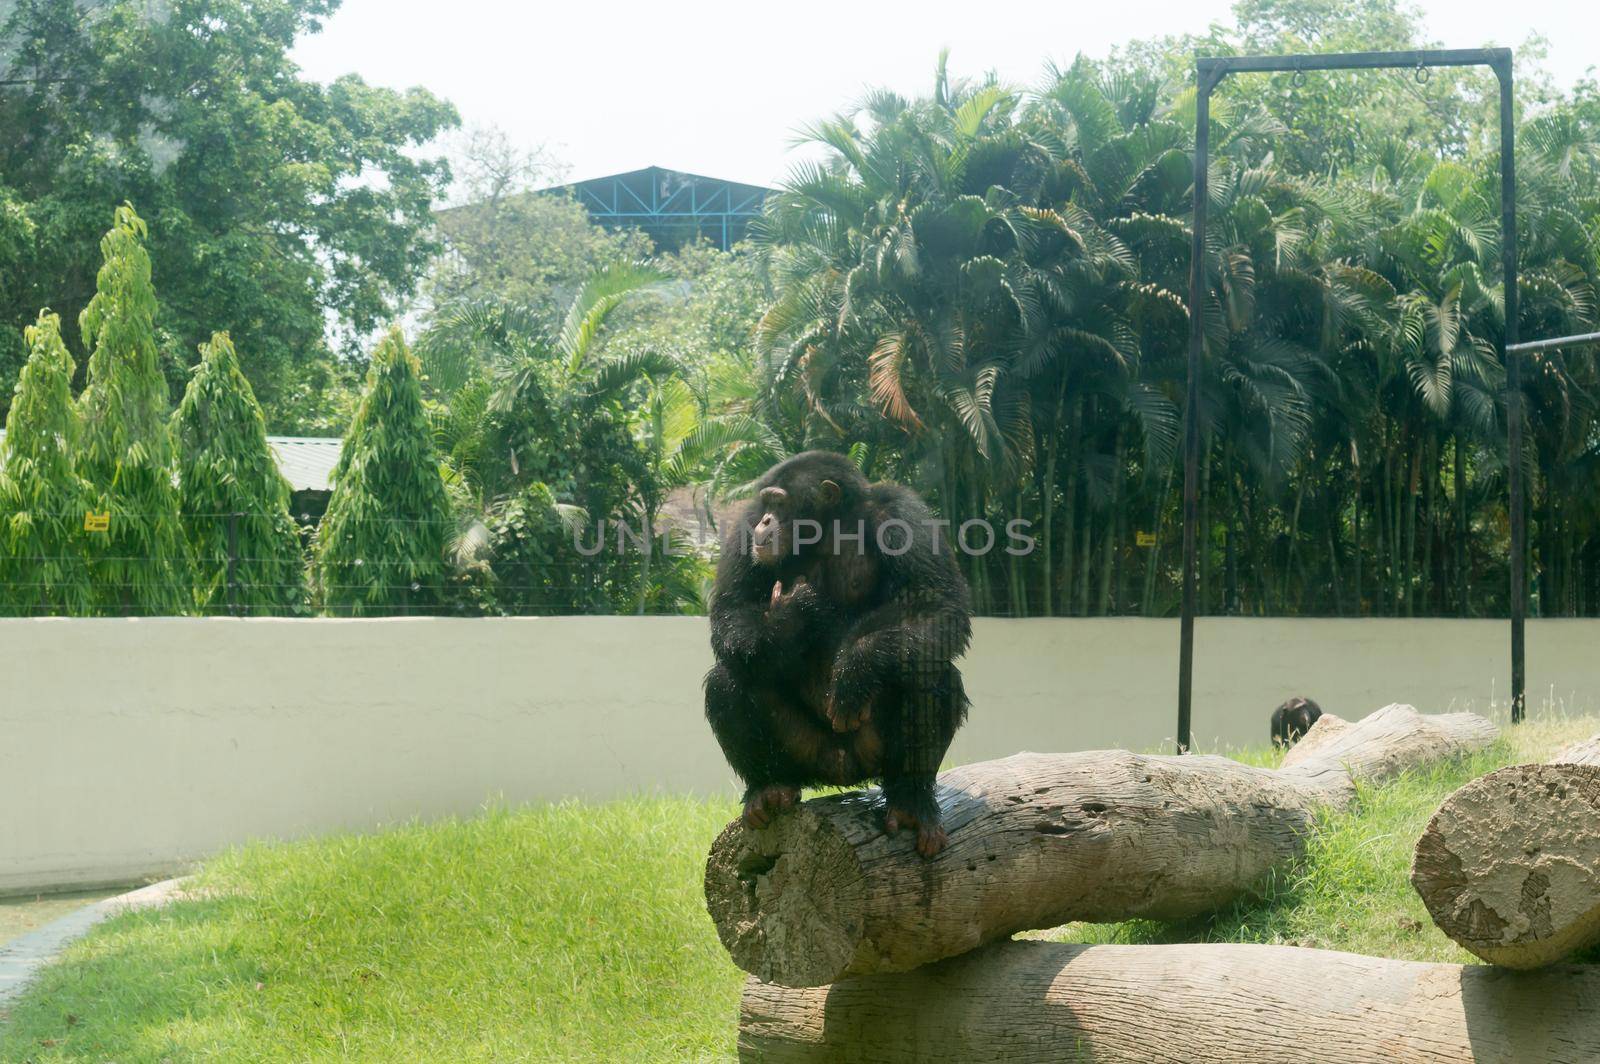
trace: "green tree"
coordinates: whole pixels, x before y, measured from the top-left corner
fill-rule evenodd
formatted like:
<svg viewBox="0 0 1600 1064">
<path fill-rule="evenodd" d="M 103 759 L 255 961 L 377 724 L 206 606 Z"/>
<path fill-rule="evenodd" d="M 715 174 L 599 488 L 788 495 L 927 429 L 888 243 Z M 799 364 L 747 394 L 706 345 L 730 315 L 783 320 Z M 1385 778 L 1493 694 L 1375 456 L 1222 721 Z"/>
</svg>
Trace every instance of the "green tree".
<svg viewBox="0 0 1600 1064">
<path fill-rule="evenodd" d="M 168 394 L 157 351 L 155 321 L 158 305 L 151 279 L 151 258 L 143 245 L 148 229 L 130 205 L 116 208 L 114 226 L 100 242 L 104 261 L 96 280 L 97 291 L 80 316 L 80 332 L 91 349 L 86 386 L 78 402 L 84 431 L 78 454 L 78 472 L 92 487 L 95 510 L 109 513 L 109 528 L 91 539 L 90 555 L 98 606 L 106 613 L 179 614 L 191 607 L 174 475 L 173 447 L 168 427 Z"/>
<path fill-rule="evenodd" d="M 83 615 L 91 612 L 94 600 L 84 548 L 84 517 L 91 492 L 73 468 L 73 452 L 80 434 L 71 392 L 74 363 L 60 337 L 60 316 L 41 310 L 37 324 L 24 330 L 29 353 L 11 402 L 0 459 L 0 606 L 10 615 L 54 614 Z"/>
<path fill-rule="evenodd" d="M 952 525 L 1020 507 L 1032 470 L 1043 470 L 1035 491 L 1044 496 L 1044 579 L 1054 581 L 1053 479 L 1062 427 L 1092 395 L 1099 418 L 1094 430 L 1072 436 L 1071 473 L 1092 467 L 1105 491 L 1082 490 L 1103 512 L 1114 514 L 1130 445 L 1142 430 L 1149 449 L 1171 454 L 1173 406 L 1140 380 L 1140 346 L 1133 319 L 1162 298 L 1134 283 L 1134 255 L 1107 225 L 1125 214 L 1165 209 L 1158 197 L 1184 168 L 1182 127 L 1152 120 L 1149 107 L 1124 120 L 1089 75 L 1076 69 L 1045 91 L 1036 121 L 1021 122 L 1022 93 L 993 82 L 952 80 L 941 57 L 931 96 L 911 101 L 883 92 L 868 94 L 858 115 L 817 124 L 812 136 L 830 152 L 824 163 L 803 168 L 770 200 L 761 231 L 777 296 L 756 330 L 757 351 L 771 388 L 803 397 L 808 410 L 804 444 L 839 447 L 865 442 L 869 468 L 916 481 Z M 1027 611 L 1022 561 L 966 560 L 978 608 Z M 1110 517 L 1101 523 L 1103 543 L 1117 538 Z M 1035 421 L 1045 445 L 1042 459 L 1036 447 Z M 1090 563 L 1085 519 L 1085 582 Z M 1102 579 L 1101 609 L 1111 587 Z"/>
<path fill-rule="evenodd" d="M 613 548 L 617 520 L 626 521 L 635 534 L 656 511 L 672 485 L 659 482 L 682 435 L 663 436 L 649 390 L 682 373 L 677 359 L 658 350 L 633 345 L 608 356 L 609 322 L 625 308 L 663 290 L 664 274 L 651 266 L 616 264 L 594 273 L 570 302 L 558 328 L 550 328 L 535 308 L 498 300 L 467 300 L 440 309 L 418 345 L 445 408 L 438 421 L 465 512 L 476 514 L 466 525 L 486 531 L 481 553 L 496 574 L 496 601 L 508 613 L 672 611 L 698 599 L 698 587 L 675 558 L 664 565 L 641 552 L 638 561 Z M 606 545 L 587 558 L 574 549 L 575 522 L 587 522 L 586 543 L 605 522 Z"/>
<path fill-rule="evenodd" d="M 1181 83 L 1193 56 L 1162 40 L 1132 48 L 1104 64 L 1078 60 L 1031 93 L 939 75 L 924 98 L 869 91 L 857 111 L 814 126 L 824 159 L 796 168 L 755 227 L 775 293 L 757 327 L 754 388 L 707 390 L 701 429 L 730 421 L 731 397 L 785 450 L 818 444 L 858 451 L 869 473 L 913 482 L 947 520 L 1028 518 L 1038 537 L 1033 558 L 966 560 L 978 608 L 1011 613 L 1175 610 L 1180 573 L 1177 432 L 1185 375 L 1195 92 Z M 1497 126 L 1470 74 L 1417 79 L 1408 70 L 1362 94 L 1352 78 L 1230 78 L 1212 104 L 1211 226 L 1203 263 L 1205 352 L 1201 385 L 1200 599 L 1205 612 L 1405 613 L 1504 609 L 1505 473 Z M 1571 104 L 1544 102 L 1519 131 L 1521 335 L 1559 335 L 1592 329 L 1600 294 L 1600 112 L 1592 86 L 1580 86 Z M 1536 610 L 1577 613 L 1600 605 L 1600 537 L 1585 487 L 1600 464 L 1595 360 L 1554 351 L 1530 360 L 1526 381 Z M 1390 0 L 1249 0 L 1238 7 L 1240 27 L 1196 43 L 1207 51 L 1353 49 L 1425 42 L 1412 14 Z M 1546 94 L 1536 75 L 1520 102 L 1532 109 Z"/>
<path fill-rule="evenodd" d="M 761 258 L 749 244 L 741 244 L 726 252 L 700 241 L 654 260 L 666 280 L 655 292 L 657 298 L 635 300 L 619 308 L 608 323 L 604 349 L 613 355 L 640 350 L 672 350 L 685 371 L 699 381 L 727 362 L 752 366 L 755 328 L 772 297 Z"/>
<path fill-rule="evenodd" d="M 447 600 L 449 572 L 446 555 L 454 522 L 422 396 L 419 365 L 396 327 L 381 340 L 373 356 L 366 387 L 333 474 L 334 491 L 317 536 L 317 580 L 323 609 L 336 616 L 437 611 Z"/>
<path fill-rule="evenodd" d="M 178 460 L 180 509 L 190 551 L 196 608 L 203 613 L 230 612 L 255 615 L 289 615 L 306 610 L 305 564 L 297 528 L 289 512 L 290 486 L 278 469 L 267 442 L 263 417 L 227 332 L 215 334 L 201 349 L 201 358 L 172 421 Z"/>
<path fill-rule="evenodd" d="M 433 252 L 432 205 L 448 183 L 448 166 L 423 146 L 458 120 L 453 107 L 420 89 L 398 91 L 370 86 L 350 75 L 323 86 L 301 78 L 289 52 L 340 7 L 338 0 L 103 0 L 18 0 L 0 7 L 0 51 L 16 84 L 0 86 L 0 266 L 0 332 L 26 323 L 39 305 L 52 304 L 71 320 L 93 288 L 95 242 L 107 203 L 135 201 L 154 224 L 152 251 L 161 263 L 162 342 L 174 399 L 184 384 L 183 366 L 215 329 L 228 329 L 244 354 L 243 367 L 275 431 L 323 431 L 342 420 L 341 402 L 352 381 L 323 337 L 331 315 L 348 353 L 412 294 Z M 0 381 L 10 384 L 17 368 L 0 365 Z"/>
<path fill-rule="evenodd" d="M 584 206 L 569 196 L 537 191 L 559 180 L 563 169 L 542 150 L 519 150 L 500 130 L 475 130 L 464 137 L 451 165 L 457 179 L 451 195 L 455 205 L 437 211 L 437 232 L 442 252 L 434 261 L 421 291 L 426 305 L 435 309 L 455 306 L 464 301 L 491 298 L 527 308 L 553 324 L 574 294 L 592 274 L 615 262 L 639 260 L 654 252 L 649 236 L 634 229 L 608 230 L 592 222 Z"/>
</svg>

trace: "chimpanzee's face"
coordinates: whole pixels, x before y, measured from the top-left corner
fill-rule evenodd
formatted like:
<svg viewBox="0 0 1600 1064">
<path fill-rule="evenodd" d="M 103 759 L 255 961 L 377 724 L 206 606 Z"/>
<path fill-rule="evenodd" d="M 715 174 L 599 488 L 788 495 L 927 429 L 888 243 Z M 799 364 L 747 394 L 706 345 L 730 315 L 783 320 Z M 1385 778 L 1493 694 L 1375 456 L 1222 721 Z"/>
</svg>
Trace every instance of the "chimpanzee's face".
<svg viewBox="0 0 1600 1064">
<path fill-rule="evenodd" d="M 759 496 L 763 511 L 753 530 L 751 541 L 751 556 L 756 565 L 775 566 L 787 551 L 787 545 L 792 543 L 792 531 L 788 514 L 791 508 L 790 496 L 784 488 L 773 486 L 763 490 Z"/>
<path fill-rule="evenodd" d="M 750 550 L 752 559 L 758 566 L 777 566 L 787 555 L 798 555 L 804 546 L 820 541 L 823 520 L 840 497 L 840 489 L 833 480 L 823 480 L 811 490 L 773 485 L 762 490 L 759 497 L 762 513 L 752 529 Z"/>
</svg>

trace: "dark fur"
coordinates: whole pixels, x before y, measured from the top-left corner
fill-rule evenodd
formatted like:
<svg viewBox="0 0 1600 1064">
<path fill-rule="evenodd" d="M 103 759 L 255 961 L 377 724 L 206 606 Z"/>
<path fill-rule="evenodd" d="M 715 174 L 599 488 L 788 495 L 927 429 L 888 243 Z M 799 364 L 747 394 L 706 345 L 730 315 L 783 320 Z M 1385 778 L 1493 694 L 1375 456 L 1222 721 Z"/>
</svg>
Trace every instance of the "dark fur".
<svg viewBox="0 0 1600 1064">
<path fill-rule="evenodd" d="M 971 639 L 968 591 L 945 536 L 936 546 L 927 508 L 914 492 L 894 484 L 869 484 L 846 457 L 809 451 L 773 467 L 759 484 L 756 497 L 725 536 L 709 613 L 716 664 L 706 679 L 706 714 L 730 764 L 746 785 L 746 823 L 757 827 L 795 802 L 800 787 L 881 779 L 887 807 L 886 828 L 917 827 L 919 850 L 929 856 L 945 843 L 933 790 L 935 774 L 969 706 L 955 660 Z M 782 557 L 763 565 L 752 557 L 751 536 L 768 510 L 759 493 L 772 485 L 787 490 L 792 505 L 783 520 L 815 519 L 831 532 L 836 520 L 849 536 L 863 523 L 863 543 L 831 539 L 794 551 L 792 533 L 785 533 Z M 895 517 L 911 525 L 911 548 L 898 556 L 878 549 L 877 526 Z M 839 499 L 830 507 L 820 487 L 825 480 L 839 485 Z M 890 548 L 899 548 L 905 534 L 895 525 L 887 535 Z M 781 583 L 785 596 L 773 602 L 774 583 Z"/>
<path fill-rule="evenodd" d="M 1274 711 L 1271 718 L 1271 735 L 1273 746 L 1287 749 L 1307 733 L 1323 712 L 1315 701 L 1297 696 L 1287 700 Z"/>
</svg>

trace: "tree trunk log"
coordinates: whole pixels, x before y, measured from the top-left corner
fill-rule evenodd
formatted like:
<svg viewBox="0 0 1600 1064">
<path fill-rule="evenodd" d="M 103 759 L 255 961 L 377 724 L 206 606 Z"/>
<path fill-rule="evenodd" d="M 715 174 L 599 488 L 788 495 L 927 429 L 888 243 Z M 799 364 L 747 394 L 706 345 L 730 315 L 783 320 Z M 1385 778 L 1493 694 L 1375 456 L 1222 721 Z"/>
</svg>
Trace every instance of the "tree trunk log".
<svg viewBox="0 0 1600 1064">
<path fill-rule="evenodd" d="M 1485 966 L 1410 962 L 1286 946 L 1223 944 L 1116 946 L 1021 941 L 1005 943 L 909 973 L 863 977 L 828 987 L 792 989 L 747 979 L 741 1004 L 739 1059 L 766 1064 L 933 1062 L 1040 1064 L 1073 1061 L 1191 1064 L 1232 1064 L 1339 1061 L 1348 1064 L 1435 1064 L 1439 1062 L 1571 1062 L 1600 1060 L 1600 967 L 1575 966 L 1523 974 Z"/>
<path fill-rule="evenodd" d="M 810 800 L 766 829 L 751 832 L 735 821 L 715 840 L 705 873 L 708 910 L 736 965 L 764 980 L 791 986 L 818 986 L 851 976 L 908 970 L 1020 932 L 1077 920 L 1178 919 L 1210 911 L 1249 891 L 1270 870 L 1300 855 L 1318 806 L 1347 806 L 1355 797 L 1353 778 L 1375 783 L 1407 768 L 1484 746 L 1497 734 L 1493 724 L 1469 713 L 1422 717 L 1409 707 L 1389 706 L 1352 725 L 1326 714 L 1275 771 L 1215 756 L 1164 756 L 1105 751 L 1052 755 L 1026 753 L 956 769 L 941 776 L 937 793 L 951 842 L 931 861 L 917 857 L 908 835 L 884 836 L 877 792 L 855 792 Z"/>
<path fill-rule="evenodd" d="M 1571 951 L 1600 942 L 1600 740 L 1598 736 L 1563 750 L 1550 763 L 1506 767 L 1469 783 L 1444 800 L 1416 846 L 1411 881 L 1439 928 L 1463 947 L 1489 962 L 1523 970 L 1553 963 Z"/>
</svg>

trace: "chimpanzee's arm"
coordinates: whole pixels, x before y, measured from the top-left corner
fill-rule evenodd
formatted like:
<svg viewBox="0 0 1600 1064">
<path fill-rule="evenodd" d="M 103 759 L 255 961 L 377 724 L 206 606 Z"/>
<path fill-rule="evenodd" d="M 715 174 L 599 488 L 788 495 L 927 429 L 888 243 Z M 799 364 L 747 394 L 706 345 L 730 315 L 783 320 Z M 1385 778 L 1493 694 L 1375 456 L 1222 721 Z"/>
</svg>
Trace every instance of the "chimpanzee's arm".
<svg viewBox="0 0 1600 1064">
<path fill-rule="evenodd" d="M 912 529 L 908 549 L 896 554 L 884 549 L 880 571 L 882 595 L 878 605 L 859 617 L 846 633 L 833 666 L 829 711 L 836 727 L 847 729 L 857 727 L 870 711 L 872 699 L 888 684 L 905 692 L 926 691 L 940 683 L 950 662 L 965 652 L 972 632 L 966 587 L 947 543 L 938 542 L 925 507 L 909 493 L 879 489 L 879 520 L 897 519 Z M 890 547 L 900 546 L 892 533 Z"/>
<path fill-rule="evenodd" d="M 805 584 L 790 589 L 782 603 L 774 606 L 771 594 L 776 575 L 753 564 L 736 528 L 724 544 L 709 608 L 712 647 L 717 660 L 745 675 L 756 669 L 778 674 L 796 666 L 813 637 L 827 630 L 830 609 L 814 587 Z"/>
</svg>

